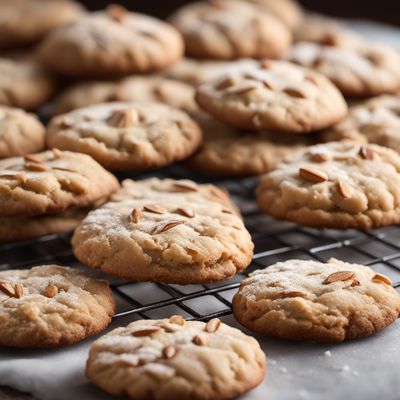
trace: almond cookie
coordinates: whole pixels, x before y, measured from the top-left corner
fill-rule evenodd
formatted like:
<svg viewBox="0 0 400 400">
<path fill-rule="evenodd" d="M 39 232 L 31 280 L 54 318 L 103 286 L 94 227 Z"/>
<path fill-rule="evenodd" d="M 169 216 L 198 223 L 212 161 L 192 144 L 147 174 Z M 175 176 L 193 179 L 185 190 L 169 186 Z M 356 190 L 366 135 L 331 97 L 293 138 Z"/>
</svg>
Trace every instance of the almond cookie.
<svg viewBox="0 0 400 400">
<path fill-rule="evenodd" d="M 255 339 L 223 323 L 218 319 L 212 319 L 207 323 L 195 321 L 186 321 L 180 316 L 173 316 L 168 319 L 156 320 L 141 320 L 133 322 L 126 327 L 118 328 L 103 336 L 92 344 L 87 362 L 86 373 L 89 380 L 106 392 L 115 396 L 127 396 L 132 399 L 149 400 L 167 400 L 171 399 L 194 400 L 232 399 L 249 391 L 261 383 L 265 374 L 265 355 Z"/>
<path fill-rule="evenodd" d="M 243 1 L 219 0 L 211 0 L 187 4 L 177 11 L 170 17 L 170 21 L 183 35 L 186 46 L 186 53 L 189 57 L 222 60 L 230 60 L 242 58 L 276 58 L 283 55 L 291 43 L 291 35 L 287 27 L 263 8 Z"/>
<path fill-rule="evenodd" d="M 369 43 L 361 40 L 357 45 L 353 45 L 348 47 L 338 47 L 326 46 L 313 43 L 298 43 L 289 52 L 287 59 L 300 65 L 314 69 L 329 78 L 341 91 L 345 96 L 352 97 L 369 97 L 382 94 L 393 93 L 400 89 L 400 56 L 395 50 L 381 44 Z"/>
<path fill-rule="evenodd" d="M 390 280 L 385 276 L 375 273 L 371 268 L 361 265 L 347 263 L 331 258 L 326 264 L 309 260 L 290 260 L 278 263 L 262 270 L 257 270 L 241 283 L 240 289 L 233 299 L 233 309 L 236 319 L 247 328 L 262 334 L 292 340 L 309 340 L 321 342 L 336 342 L 363 337 L 382 331 L 396 320 L 400 314 L 400 294 L 393 288 Z"/>
<path fill-rule="evenodd" d="M 258 67 L 239 67 L 224 75 L 215 81 L 203 84 L 197 89 L 196 99 L 201 107 L 222 122 L 244 129 L 273 131 L 300 134 L 326 128 L 343 119 L 347 113 L 347 106 L 341 94 L 329 80 L 320 74 L 284 61 L 274 61 L 266 60 L 259 63 Z"/>
<path fill-rule="evenodd" d="M 0 158 L 22 155 L 33 153 L 43 150 L 45 146 L 45 128 L 39 120 L 34 114 L 29 114 L 22 110 L 15 108 L 0 106 Z"/>
<path fill-rule="evenodd" d="M 260 175 L 273 169 L 284 157 L 288 156 L 312 143 L 312 140 L 305 136 L 298 137 L 280 136 L 273 133 L 261 132 L 252 132 L 242 131 L 219 123 L 210 119 L 208 124 L 203 123 L 202 128 L 204 133 L 204 140 L 202 145 L 197 153 L 185 162 L 185 165 L 201 173 L 216 176 L 239 177 L 245 176 Z"/>
<path fill-rule="evenodd" d="M 126 11 L 122 6 L 110 5 L 105 12 L 96 12 L 76 22 L 55 30 L 46 37 L 39 50 L 42 61 L 49 67 L 59 73 L 79 77 L 107 77 L 160 70 L 173 64 L 180 59 L 183 53 L 183 40 L 175 29 L 162 21 L 146 15 Z"/>
<path fill-rule="evenodd" d="M 196 284 L 227 279 L 246 268 L 251 263 L 253 248 L 251 238 L 235 208 L 221 191 L 211 185 L 198 185 L 189 181 L 160 181 L 160 190 L 153 189 L 158 181 L 151 180 L 137 183 L 131 187 L 132 199 L 125 200 L 129 188 L 125 186 L 119 201 L 113 201 L 90 213 L 76 230 L 72 239 L 72 245 L 75 256 L 83 263 L 91 267 L 129 280 L 152 281 L 180 284 Z M 219 196 L 215 201 L 210 198 L 209 193 L 212 197 Z"/>
<path fill-rule="evenodd" d="M 303 14 L 302 9 L 299 3 L 295 0 L 248 0 L 251 2 L 259 5 L 266 8 L 268 11 L 281 21 L 293 31 L 301 22 L 303 18 Z"/>
<path fill-rule="evenodd" d="M 194 152 L 201 143 L 202 135 L 200 127 L 185 113 L 160 103 L 122 102 L 115 102 L 96 105 L 76 110 L 54 118 L 49 124 L 47 132 L 47 143 L 48 147 L 87 153 L 105 167 L 112 170 L 144 170 L 164 166 L 186 158 Z"/>
<path fill-rule="evenodd" d="M 29 110 L 35 110 L 50 98 L 53 94 L 56 87 L 56 83 L 54 79 L 51 75 L 32 59 L 22 58 L 23 59 L 0 58 L 0 104 L 13 107 L 17 107 Z"/>
<path fill-rule="evenodd" d="M 325 141 L 331 141 L 347 139 L 351 139 L 358 142 L 368 142 L 391 148 L 400 152 L 400 95 L 384 95 L 366 101 L 358 105 L 351 108 L 348 116 L 345 120 L 326 132 L 324 132 L 322 136 Z"/>
<path fill-rule="evenodd" d="M 89 206 L 99 200 L 108 196 L 119 188 L 119 184 L 116 178 L 104 169 L 90 157 L 84 154 L 55 150 L 19 157 L 7 158 L 0 161 L 0 216 L 28 216 L 39 215 L 51 212 L 60 212 L 68 208 Z"/>
<path fill-rule="evenodd" d="M 47 33 L 56 28 L 81 18 L 84 14 L 83 8 L 78 3 L 68 0 L 1 0 L 0 5 L 0 49 L 7 49 L 30 45 L 42 39 Z"/>
<path fill-rule="evenodd" d="M 85 208 L 83 209 L 70 209 L 58 214 L 48 214 L 28 217 L 10 216 L 0 216 L 0 243 L 6 243 L 24 240 L 29 240 L 38 238 L 44 236 L 69 232 L 76 228 L 91 209 Z"/>
<path fill-rule="evenodd" d="M 99 81 L 91 81 L 78 83 L 68 89 L 58 97 L 54 110 L 54 114 L 59 114 L 68 112 L 72 110 L 100 103 L 114 101 L 144 101 L 164 103 L 172 107 L 192 113 L 198 109 L 194 99 L 194 90 L 192 86 L 176 80 L 169 79 L 154 75 L 148 76 L 136 76 L 128 77 L 120 81 L 109 82 Z"/>
<path fill-rule="evenodd" d="M 9 270 L 0 272 L 0 346 L 27 348 L 46 348 L 70 345 L 101 332 L 111 322 L 111 318 L 115 311 L 115 302 L 108 282 L 92 278 L 80 271 L 71 268 L 52 265 L 46 265 L 24 270 Z"/>
<path fill-rule="evenodd" d="M 196 60 L 197 59 L 184 58 L 173 66 L 163 72 L 163 75 L 169 78 L 181 81 L 193 86 L 197 87 L 199 84 L 214 80 L 233 69 L 240 67 L 258 67 L 258 61 L 250 59 L 242 59 L 234 61 Z"/>
<path fill-rule="evenodd" d="M 275 170 L 264 176 L 257 190 L 257 199 L 259 207 L 265 212 L 276 218 L 292 221 L 301 225 L 319 228 L 345 229 L 350 228 L 365 230 L 387 225 L 400 223 L 400 157 L 397 152 L 377 145 L 360 145 L 352 141 L 342 141 L 312 146 L 281 163 Z"/>
</svg>

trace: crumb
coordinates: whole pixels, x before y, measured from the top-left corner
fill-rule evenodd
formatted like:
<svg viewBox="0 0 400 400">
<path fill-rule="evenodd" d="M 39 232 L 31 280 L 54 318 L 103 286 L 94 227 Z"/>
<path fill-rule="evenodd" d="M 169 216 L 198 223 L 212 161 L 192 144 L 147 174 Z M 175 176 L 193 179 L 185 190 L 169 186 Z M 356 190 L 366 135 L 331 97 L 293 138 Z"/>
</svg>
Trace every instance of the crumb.
<svg viewBox="0 0 400 400">
<path fill-rule="evenodd" d="M 330 350 L 326 350 L 328 351 L 325 351 L 324 355 L 325 353 L 325 356 L 330 357 L 332 356 L 332 354 Z"/>
</svg>

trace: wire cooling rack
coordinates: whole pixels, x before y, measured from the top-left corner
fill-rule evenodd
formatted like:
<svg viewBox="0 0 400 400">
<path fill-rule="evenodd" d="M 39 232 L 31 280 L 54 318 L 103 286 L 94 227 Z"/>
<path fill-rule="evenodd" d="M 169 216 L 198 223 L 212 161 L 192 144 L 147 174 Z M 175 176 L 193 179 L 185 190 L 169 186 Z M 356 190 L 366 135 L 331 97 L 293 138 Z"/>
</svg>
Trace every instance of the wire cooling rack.
<svg viewBox="0 0 400 400">
<path fill-rule="evenodd" d="M 211 284 L 182 286 L 157 283 L 143 283 L 120 280 L 114 277 L 108 277 L 117 301 L 117 313 L 114 318 L 130 315 L 134 318 L 159 318 L 168 317 L 173 314 L 180 314 L 189 319 L 206 320 L 215 317 L 220 317 L 231 314 L 231 301 L 242 279 L 255 269 L 264 268 L 277 262 L 292 259 L 310 259 L 322 261 L 335 257 L 344 261 L 359 263 L 370 266 L 377 272 L 387 275 L 393 281 L 396 288 L 400 288 L 400 226 L 394 226 L 367 232 L 326 230 L 321 231 L 297 226 L 289 223 L 276 221 L 258 211 L 254 198 L 254 193 L 258 178 L 220 180 L 212 182 L 228 189 L 236 203 L 240 206 L 246 225 L 252 236 L 255 246 L 255 254 L 252 262 L 247 270 L 229 280 Z M 37 240 L 9 244 L 0 246 L 0 270 L 15 268 L 28 268 L 33 266 L 53 263 L 83 268 L 74 258 L 70 245 L 71 234 L 50 235 Z M 178 179 L 188 178 L 200 182 L 205 182 L 204 177 L 194 175 L 181 167 L 173 167 L 159 173 L 147 174 L 132 177 L 136 180 L 152 176 L 167 177 Z M 120 176 L 121 180 L 130 176 Z M 97 272 L 98 276 L 104 277 L 101 273 Z"/>
</svg>

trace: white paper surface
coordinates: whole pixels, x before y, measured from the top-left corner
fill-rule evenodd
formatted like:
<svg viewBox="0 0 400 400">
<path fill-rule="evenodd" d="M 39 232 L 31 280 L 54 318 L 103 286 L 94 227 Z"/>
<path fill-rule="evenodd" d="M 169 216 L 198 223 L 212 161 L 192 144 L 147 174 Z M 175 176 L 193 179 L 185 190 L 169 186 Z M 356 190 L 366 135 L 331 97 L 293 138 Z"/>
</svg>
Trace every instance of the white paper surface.
<svg viewBox="0 0 400 400">
<path fill-rule="evenodd" d="M 400 321 L 397 322 L 383 333 L 365 339 L 333 345 L 324 345 L 297 343 L 262 338 L 258 337 L 267 356 L 267 376 L 263 384 L 244 398 L 248 400 L 335 400 L 339 399 L 366 400 L 400 400 Z M 9 386 L 22 391 L 31 393 L 40 400 L 106 400 L 111 398 L 87 382 L 83 374 L 89 346 L 93 338 L 77 345 L 60 350 L 32 351 L 0 349 L 0 385 Z M 350 25 L 361 33 L 374 40 L 384 41 L 400 49 L 400 30 L 377 24 L 354 21 Z M 110 329 L 132 322 L 133 317 L 119 319 Z M 239 327 L 231 316 L 223 319 L 234 327 Z"/>
</svg>

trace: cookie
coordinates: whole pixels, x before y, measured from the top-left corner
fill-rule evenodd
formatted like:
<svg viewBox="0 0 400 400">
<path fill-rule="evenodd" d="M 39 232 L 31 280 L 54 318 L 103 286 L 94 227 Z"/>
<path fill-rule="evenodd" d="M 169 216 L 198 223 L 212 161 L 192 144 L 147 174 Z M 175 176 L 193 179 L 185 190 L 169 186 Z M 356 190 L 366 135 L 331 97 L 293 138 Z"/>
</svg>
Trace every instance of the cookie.
<svg viewBox="0 0 400 400">
<path fill-rule="evenodd" d="M 196 100 L 203 109 L 222 122 L 244 129 L 273 131 L 300 134 L 326 128 L 343 119 L 347 113 L 347 106 L 341 94 L 331 82 L 320 74 L 284 61 L 273 61 L 267 60 L 259 63 L 258 67 L 239 67 L 222 76 L 218 80 L 200 85 L 196 94 Z"/>
<path fill-rule="evenodd" d="M 119 188 L 119 184 L 116 178 L 104 169 L 90 157 L 84 154 L 55 150 L 19 157 L 14 157 L 0 160 L 0 216 L 28 216 L 39 215 L 51 212 L 60 212 L 68 208 L 89 206 L 99 200 L 108 196 Z"/>
<path fill-rule="evenodd" d="M 194 100 L 194 89 L 185 83 L 155 75 L 147 76 L 133 76 L 115 82 L 93 81 L 78 83 L 68 89 L 60 95 L 55 105 L 54 114 L 59 114 L 68 112 L 72 110 L 100 103 L 112 101 L 144 101 L 164 103 L 173 107 L 192 113 L 197 111 L 197 106 Z"/>
<path fill-rule="evenodd" d="M 400 89 L 400 55 L 394 50 L 381 44 L 377 44 L 361 41 L 356 45 L 345 47 L 336 47 L 316 44 L 314 43 L 298 43 L 290 50 L 287 59 L 300 65 L 314 69 L 329 78 L 340 90 L 346 97 L 369 97 L 384 94 L 394 93 Z"/>
<path fill-rule="evenodd" d="M 335 19 L 327 17 L 323 15 L 311 13 L 307 13 L 303 18 L 301 22 L 294 31 L 294 42 L 311 42 L 329 46 L 350 46 L 351 44 L 355 44 L 362 40 L 357 34 L 341 24 Z"/>
<path fill-rule="evenodd" d="M 195 87 L 202 83 L 215 80 L 232 69 L 235 69 L 239 67 L 252 66 L 256 67 L 259 63 L 255 60 L 251 59 L 242 59 L 233 61 L 197 60 L 198 59 L 183 58 L 183 59 L 163 72 L 163 75 L 171 79 L 179 80 Z"/>
<path fill-rule="evenodd" d="M 38 238 L 44 236 L 69 232 L 76 228 L 91 209 L 85 208 L 83 209 L 70 209 L 58 214 L 47 214 L 38 216 L 28 217 L 11 216 L 7 217 L 0 216 L 0 243 L 6 243 L 24 240 L 29 240 Z"/>
<path fill-rule="evenodd" d="M 266 132 L 254 132 L 242 131 L 209 119 L 208 124 L 203 123 L 202 128 L 205 133 L 203 143 L 199 151 L 185 162 L 185 166 L 204 174 L 215 176 L 236 177 L 259 175 L 272 170 L 283 158 L 288 156 L 312 143 L 311 139 L 302 137 L 288 137 L 288 135 L 282 136 Z"/>
<path fill-rule="evenodd" d="M 80 271 L 71 268 L 52 265 L 46 265 L 24 270 L 9 270 L 0 272 L 0 346 L 27 348 L 46 348 L 64 346 L 73 344 L 100 332 L 111 322 L 111 318 L 115 311 L 115 303 L 108 282 L 92 278 Z"/>
<path fill-rule="evenodd" d="M 228 279 L 248 266 L 252 260 L 253 244 L 241 218 L 225 194 L 212 185 L 201 186 L 189 181 L 165 181 L 151 180 L 125 185 L 119 201 L 113 201 L 90 213 L 76 230 L 72 239 L 72 245 L 75 256 L 83 263 L 91 267 L 129 280 L 162 282 L 180 284 L 197 284 Z M 128 190 L 132 194 L 131 199 L 125 200 Z M 158 181 L 160 189 L 155 188 Z M 218 196 L 217 200 L 210 199 Z"/>
<path fill-rule="evenodd" d="M 168 319 L 135 321 L 127 326 L 116 329 L 92 343 L 87 363 L 86 374 L 89 380 L 111 395 L 128 397 L 134 399 L 148 400 L 152 399 L 163 400 L 173 399 L 192 400 L 231 399 L 247 392 L 262 382 L 265 372 L 265 356 L 255 339 L 223 323 L 218 319 L 212 319 L 207 323 L 195 321 L 186 321 L 180 316 L 173 316 Z"/>
<path fill-rule="evenodd" d="M 288 260 L 254 272 L 242 282 L 239 290 L 233 300 L 233 309 L 236 319 L 247 328 L 262 334 L 292 340 L 310 340 L 320 342 L 336 342 L 363 337 L 382 331 L 396 320 L 400 314 L 400 294 L 395 290 L 387 277 L 376 273 L 370 268 L 362 265 L 346 263 L 335 259 L 331 259 L 324 263 L 308 260 Z"/>
<path fill-rule="evenodd" d="M 39 50 L 40 56 L 45 65 L 59 73 L 82 78 L 108 77 L 161 70 L 173 64 L 180 59 L 183 53 L 183 40 L 175 29 L 162 21 L 146 15 L 126 11 L 122 6 L 110 5 L 105 12 L 96 12 L 76 22 L 55 30 L 46 37 Z"/>
<path fill-rule="evenodd" d="M 56 28 L 81 18 L 84 14 L 83 8 L 77 3 L 70 0 L 2 0 L 0 3 L 0 49 L 7 49 L 30 45 L 35 43 L 42 39 L 46 34 Z"/>
<path fill-rule="evenodd" d="M 322 134 L 324 141 L 331 141 L 349 139 L 362 143 L 368 142 L 391 148 L 400 153 L 400 95 L 383 95 L 366 101 L 351 108 L 348 117 L 342 122 Z"/>
<path fill-rule="evenodd" d="M 243 1 L 217 0 L 211 0 L 191 3 L 182 7 L 173 14 L 169 20 L 183 35 L 185 42 L 187 56 L 196 58 L 222 60 L 232 60 L 242 58 L 277 58 L 283 55 L 291 43 L 291 34 L 285 25 L 263 8 Z"/>
<path fill-rule="evenodd" d="M 350 228 L 366 230 L 400 222 L 400 155 L 395 151 L 376 145 L 360 145 L 352 141 L 342 141 L 313 146 L 284 161 L 273 171 L 264 176 L 257 190 L 257 199 L 259 207 L 266 213 L 276 218 L 292 221 L 301 225 L 318 228 L 346 229 Z"/>
<path fill-rule="evenodd" d="M 201 143 L 202 135 L 200 127 L 185 113 L 181 111 L 160 103 L 124 102 L 115 102 L 96 105 L 76 110 L 57 117 L 50 121 L 47 132 L 47 143 L 48 147 L 87 153 L 107 169 L 114 170 L 144 170 L 164 166 L 186 158 L 194 152 Z"/>
<path fill-rule="evenodd" d="M 303 18 L 303 14 L 302 9 L 299 3 L 295 0 L 248 0 L 251 2 L 259 5 L 266 8 L 268 11 L 281 21 L 292 30 L 294 30 L 301 23 Z"/>
<path fill-rule="evenodd" d="M 0 158 L 24 155 L 41 151 L 45 146 L 45 127 L 34 114 L 30 114 L 20 109 L 0 106 Z"/>
<path fill-rule="evenodd" d="M 33 59 L 25 58 L 13 59 L 0 57 L 0 104 L 12 107 L 22 108 L 28 110 L 35 110 L 50 98 L 53 94 L 56 88 L 56 82 L 51 74 L 42 67 Z"/>
</svg>

